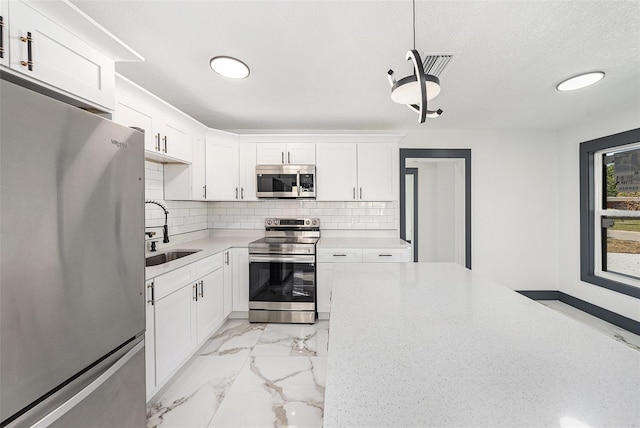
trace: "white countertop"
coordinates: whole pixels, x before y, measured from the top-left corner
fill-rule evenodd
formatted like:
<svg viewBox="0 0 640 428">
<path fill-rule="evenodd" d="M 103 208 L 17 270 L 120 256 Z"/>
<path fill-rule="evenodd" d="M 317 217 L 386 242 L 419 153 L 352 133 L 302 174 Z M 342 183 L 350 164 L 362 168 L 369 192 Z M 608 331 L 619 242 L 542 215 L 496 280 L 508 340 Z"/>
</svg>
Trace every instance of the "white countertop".
<svg viewBox="0 0 640 428">
<path fill-rule="evenodd" d="M 334 266 L 324 417 L 324 427 L 422 426 L 569 427 L 640 426 L 640 353 L 598 332 L 496 283 L 474 276 L 472 272 L 454 264 L 398 263 L 343 263 Z"/>
<path fill-rule="evenodd" d="M 372 238 L 350 237 L 322 237 L 317 244 L 317 248 L 388 248 L 410 248 L 410 244 L 405 241 L 398 238 L 392 238 L 380 237 Z"/>
<path fill-rule="evenodd" d="M 257 234 L 254 236 L 217 236 L 204 238 L 163 247 L 157 254 L 160 254 L 165 252 L 185 249 L 189 250 L 198 249 L 203 250 L 196 253 L 170 262 L 155 266 L 145 267 L 145 275 L 147 280 L 151 279 L 201 259 L 228 249 L 234 247 L 247 247 L 250 242 L 261 238 L 264 234 Z M 153 253 L 146 253 L 147 257 L 153 255 Z"/>
</svg>

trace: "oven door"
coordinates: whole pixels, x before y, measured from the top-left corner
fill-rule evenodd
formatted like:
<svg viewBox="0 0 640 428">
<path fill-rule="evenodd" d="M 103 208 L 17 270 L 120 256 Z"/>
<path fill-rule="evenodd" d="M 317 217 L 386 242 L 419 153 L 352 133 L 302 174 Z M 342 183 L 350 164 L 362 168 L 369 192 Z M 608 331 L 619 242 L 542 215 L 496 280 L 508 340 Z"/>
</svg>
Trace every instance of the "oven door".
<svg viewBox="0 0 640 428">
<path fill-rule="evenodd" d="M 315 256 L 295 255 L 250 255 L 249 264 L 250 271 L 249 276 L 250 291 L 249 296 L 249 309 L 276 310 L 288 310 L 315 311 L 316 297 L 316 283 Z"/>
</svg>

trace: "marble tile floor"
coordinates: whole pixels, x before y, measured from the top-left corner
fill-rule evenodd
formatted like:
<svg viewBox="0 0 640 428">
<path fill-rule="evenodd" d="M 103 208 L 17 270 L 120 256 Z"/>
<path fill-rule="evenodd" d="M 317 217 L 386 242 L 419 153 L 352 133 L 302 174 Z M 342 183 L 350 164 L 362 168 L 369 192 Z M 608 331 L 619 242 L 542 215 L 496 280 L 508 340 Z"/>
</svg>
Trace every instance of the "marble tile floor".
<svg viewBox="0 0 640 428">
<path fill-rule="evenodd" d="M 640 336 L 605 321 L 558 300 L 541 300 L 536 301 L 556 311 L 577 321 L 587 325 L 640 352 Z"/>
<path fill-rule="evenodd" d="M 329 321 L 319 321 L 312 325 L 274 324 L 251 324 L 244 320 L 230 320 L 214 335 L 153 403 L 147 408 L 147 427 L 177 428 L 196 427 L 280 427 L 287 426 L 310 427 L 322 427 Z"/>
</svg>

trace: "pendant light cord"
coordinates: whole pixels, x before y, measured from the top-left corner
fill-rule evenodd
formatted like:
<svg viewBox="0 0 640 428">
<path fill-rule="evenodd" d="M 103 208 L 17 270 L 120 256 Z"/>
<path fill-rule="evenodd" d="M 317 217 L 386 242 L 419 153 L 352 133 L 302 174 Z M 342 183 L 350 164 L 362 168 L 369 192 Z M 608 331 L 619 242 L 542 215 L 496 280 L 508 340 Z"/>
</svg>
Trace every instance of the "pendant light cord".
<svg viewBox="0 0 640 428">
<path fill-rule="evenodd" d="M 415 0 L 413 0 L 413 49 L 415 50 L 416 43 L 415 42 L 416 27 L 415 26 Z"/>
</svg>

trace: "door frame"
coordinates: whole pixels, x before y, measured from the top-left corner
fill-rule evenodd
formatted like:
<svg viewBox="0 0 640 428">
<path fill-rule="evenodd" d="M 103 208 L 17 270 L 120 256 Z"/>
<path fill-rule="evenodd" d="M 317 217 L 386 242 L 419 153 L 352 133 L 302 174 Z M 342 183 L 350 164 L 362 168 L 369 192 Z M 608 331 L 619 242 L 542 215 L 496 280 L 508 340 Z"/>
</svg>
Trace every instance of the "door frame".
<svg viewBox="0 0 640 428">
<path fill-rule="evenodd" d="M 406 168 L 406 159 L 413 158 L 424 158 L 441 159 L 445 158 L 464 159 L 465 169 L 465 267 L 471 270 L 471 259 L 472 255 L 471 246 L 471 149 L 421 149 L 401 148 L 399 157 L 400 167 L 400 236 L 403 237 L 406 233 L 406 195 L 405 176 L 410 168 Z M 417 222 L 414 217 L 414 229 Z"/>
<path fill-rule="evenodd" d="M 406 180 L 406 175 L 413 175 L 413 181 L 413 235 L 411 243 L 413 250 L 413 261 L 416 262 L 418 261 L 418 241 L 419 237 L 418 214 L 418 175 L 419 173 L 418 168 L 406 168 L 406 174 L 402 177 Z M 401 230 L 401 236 L 405 236 L 406 232 L 406 216 L 401 220 L 404 224 L 404 234 Z M 405 210 L 400 212 L 406 212 L 406 207 Z M 407 185 L 404 182 L 403 185 Z"/>
</svg>

